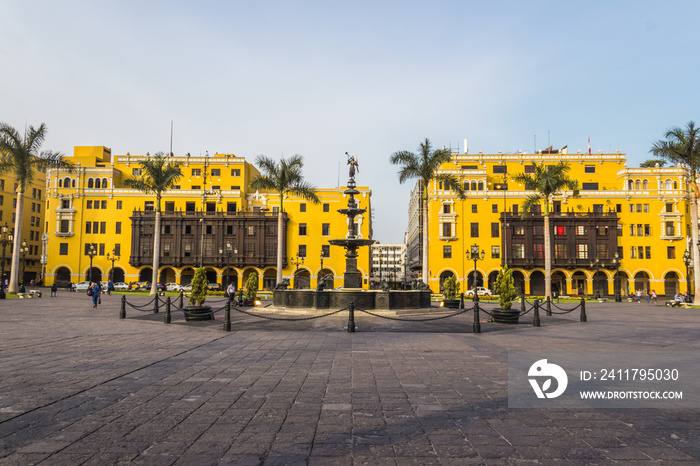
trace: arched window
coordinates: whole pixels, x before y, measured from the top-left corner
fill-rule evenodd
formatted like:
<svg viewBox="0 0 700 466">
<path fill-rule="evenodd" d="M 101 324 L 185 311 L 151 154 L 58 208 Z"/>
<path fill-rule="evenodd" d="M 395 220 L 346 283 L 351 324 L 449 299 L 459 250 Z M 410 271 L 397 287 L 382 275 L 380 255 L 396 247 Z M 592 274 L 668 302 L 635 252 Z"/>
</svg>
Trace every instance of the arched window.
<svg viewBox="0 0 700 466">
<path fill-rule="evenodd" d="M 673 184 L 673 189 L 677 189 L 678 188 L 678 184 L 677 181 L 674 181 Z"/>
<path fill-rule="evenodd" d="M 484 186 L 483 181 L 479 181 L 478 184 L 478 190 L 480 191 L 484 189 Z"/>
<path fill-rule="evenodd" d="M 464 184 L 464 189 L 465 191 L 469 191 L 470 189 L 470 185 L 469 181 L 465 181 Z"/>
<path fill-rule="evenodd" d="M 648 190 L 649 188 L 649 184 L 648 180 L 644 179 L 642 182 L 642 189 L 644 190 Z"/>
<path fill-rule="evenodd" d="M 63 181 L 64 180 L 60 179 L 58 181 L 58 185 L 59 189 L 61 187 L 63 187 Z"/>
<path fill-rule="evenodd" d="M 108 182 L 107 178 L 103 178 L 102 181 L 102 188 L 107 188 L 108 186 Z"/>
<path fill-rule="evenodd" d="M 71 185 L 71 179 L 67 177 L 66 177 L 63 182 L 63 187 L 70 187 Z"/>
<path fill-rule="evenodd" d="M 472 191 L 476 191 L 477 189 L 477 184 L 475 180 L 472 180 L 471 183 L 471 189 Z"/>
<path fill-rule="evenodd" d="M 668 179 L 665 182 L 665 189 L 669 190 L 673 188 L 673 184 L 672 180 Z"/>
<path fill-rule="evenodd" d="M 633 190 L 633 182 L 634 181 L 630 180 L 628 182 L 628 190 Z"/>
<path fill-rule="evenodd" d="M 95 181 L 95 188 L 99 188 L 103 187 L 101 185 L 101 179 L 97 178 Z"/>
<path fill-rule="evenodd" d="M 91 178 L 88 179 L 87 187 L 89 188 L 93 188 L 94 186 L 94 180 Z"/>
<path fill-rule="evenodd" d="M 641 188 L 641 182 L 640 180 L 636 180 L 635 183 L 635 190 L 640 190 Z"/>
<path fill-rule="evenodd" d="M 76 181 L 77 180 L 73 179 L 71 181 L 71 187 L 75 188 L 76 186 Z"/>
</svg>

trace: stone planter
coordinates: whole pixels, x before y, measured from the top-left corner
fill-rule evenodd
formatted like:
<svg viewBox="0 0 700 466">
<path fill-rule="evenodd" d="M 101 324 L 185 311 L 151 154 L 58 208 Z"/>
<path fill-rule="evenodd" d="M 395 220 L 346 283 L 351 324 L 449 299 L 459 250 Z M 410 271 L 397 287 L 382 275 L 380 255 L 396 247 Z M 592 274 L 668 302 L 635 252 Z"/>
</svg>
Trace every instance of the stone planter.
<svg viewBox="0 0 700 466">
<path fill-rule="evenodd" d="M 213 313 L 210 306 L 184 306 L 183 309 L 185 312 L 185 321 L 194 321 L 213 320 L 214 318 Z"/>
<path fill-rule="evenodd" d="M 460 304 L 460 300 L 458 299 L 444 299 L 443 302 L 443 307 L 453 309 L 458 309 Z"/>
<path fill-rule="evenodd" d="M 495 309 L 491 310 L 493 318 L 493 322 L 497 323 L 510 324 L 518 324 L 519 320 L 519 311 L 511 309 L 512 310 Z"/>
</svg>

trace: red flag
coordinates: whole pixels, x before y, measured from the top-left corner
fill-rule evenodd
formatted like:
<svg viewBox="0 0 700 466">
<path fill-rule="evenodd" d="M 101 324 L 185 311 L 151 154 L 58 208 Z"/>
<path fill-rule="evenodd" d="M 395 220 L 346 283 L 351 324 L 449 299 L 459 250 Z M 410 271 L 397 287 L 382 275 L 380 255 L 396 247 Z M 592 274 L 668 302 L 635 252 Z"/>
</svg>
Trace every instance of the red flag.
<svg viewBox="0 0 700 466">
<path fill-rule="evenodd" d="M 588 137 L 588 152 L 590 156 L 591 154 L 591 148 L 590 141 L 590 137 Z"/>
</svg>

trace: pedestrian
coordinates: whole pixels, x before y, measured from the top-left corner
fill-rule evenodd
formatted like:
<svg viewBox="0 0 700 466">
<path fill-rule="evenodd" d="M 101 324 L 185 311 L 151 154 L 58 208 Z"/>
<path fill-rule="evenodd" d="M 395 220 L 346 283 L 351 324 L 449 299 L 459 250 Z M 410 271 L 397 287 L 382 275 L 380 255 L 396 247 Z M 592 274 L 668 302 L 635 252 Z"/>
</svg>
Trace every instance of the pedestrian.
<svg viewBox="0 0 700 466">
<path fill-rule="evenodd" d="M 636 292 L 636 299 L 638 303 L 641 303 L 642 292 L 641 289 L 637 289 Z"/>
<path fill-rule="evenodd" d="M 114 291 L 114 285 L 112 280 L 111 279 L 108 281 L 107 290 L 107 294 L 110 295 L 111 295 L 112 291 Z"/>
<path fill-rule="evenodd" d="M 96 283 L 92 284 L 88 290 L 88 295 L 92 297 L 93 307 L 93 309 L 96 309 L 100 295 L 100 287 L 99 283 L 95 282 Z"/>
<path fill-rule="evenodd" d="M 654 289 L 653 291 L 652 289 L 651 294 L 651 298 L 653 303 L 657 303 L 657 295 Z"/>
<path fill-rule="evenodd" d="M 650 300 L 651 296 L 649 291 L 648 288 L 645 292 L 645 296 L 647 303 L 650 303 Z"/>
<path fill-rule="evenodd" d="M 686 290 L 684 294 L 684 303 L 690 303 L 690 299 L 688 291 Z"/>
<path fill-rule="evenodd" d="M 50 296 L 53 297 L 57 297 L 57 284 L 54 282 L 51 286 L 51 292 Z"/>
<path fill-rule="evenodd" d="M 232 302 L 235 298 L 236 289 L 234 283 L 232 282 L 231 281 L 226 290 L 226 293 L 228 297 L 229 302 Z"/>
</svg>

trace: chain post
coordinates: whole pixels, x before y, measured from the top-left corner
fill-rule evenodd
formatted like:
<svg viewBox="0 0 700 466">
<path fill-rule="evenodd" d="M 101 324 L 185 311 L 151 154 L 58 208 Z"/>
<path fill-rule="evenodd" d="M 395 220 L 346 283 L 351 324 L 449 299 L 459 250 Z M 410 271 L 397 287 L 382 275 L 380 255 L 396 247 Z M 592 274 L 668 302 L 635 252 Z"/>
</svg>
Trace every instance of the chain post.
<svg viewBox="0 0 700 466">
<path fill-rule="evenodd" d="M 474 305 L 474 316 L 473 329 L 473 333 L 481 333 L 480 319 L 479 314 L 479 302 L 475 300 Z"/>
<path fill-rule="evenodd" d="M 171 298 L 167 297 L 165 305 L 165 310 L 164 323 L 169 324 L 171 323 Z"/>
<path fill-rule="evenodd" d="M 179 306 L 181 310 L 184 306 L 183 305 L 184 293 L 181 289 L 180 291 L 179 298 L 180 299 L 180 303 Z"/>
<path fill-rule="evenodd" d="M 154 304 L 153 313 L 158 313 L 159 311 L 159 302 L 158 295 L 157 292 L 154 298 Z"/>
<path fill-rule="evenodd" d="M 231 300 L 229 299 L 226 304 L 225 310 L 225 314 L 223 327 L 223 331 L 228 332 L 232 331 L 231 330 L 231 320 L 230 316 L 231 306 Z"/>
<path fill-rule="evenodd" d="M 583 298 L 581 298 L 581 306 L 580 321 L 583 322 L 587 322 L 587 317 L 585 307 L 585 299 Z"/>
<path fill-rule="evenodd" d="M 120 318 L 121 319 L 125 319 L 126 317 L 126 296 L 122 294 L 121 299 Z"/>
<path fill-rule="evenodd" d="M 540 327 L 539 303 L 539 300 L 535 300 L 534 306 L 533 327 Z"/>
<path fill-rule="evenodd" d="M 460 293 L 460 309 L 464 309 L 464 293 Z"/>
<path fill-rule="evenodd" d="M 546 301 L 546 315 L 548 316 L 552 316 L 551 303 L 551 297 L 547 296 Z"/>
<path fill-rule="evenodd" d="M 354 301 L 350 303 L 349 308 L 348 323 L 347 332 L 350 333 L 354 333 L 355 331 L 354 310 L 355 309 L 354 305 Z"/>
<path fill-rule="evenodd" d="M 524 293 L 521 293 L 520 299 L 521 303 L 521 314 L 524 314 L 526 311 L 526 302 Z"/>
</svg>

